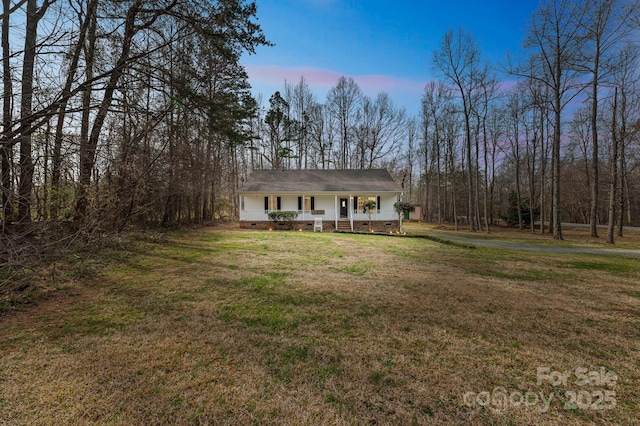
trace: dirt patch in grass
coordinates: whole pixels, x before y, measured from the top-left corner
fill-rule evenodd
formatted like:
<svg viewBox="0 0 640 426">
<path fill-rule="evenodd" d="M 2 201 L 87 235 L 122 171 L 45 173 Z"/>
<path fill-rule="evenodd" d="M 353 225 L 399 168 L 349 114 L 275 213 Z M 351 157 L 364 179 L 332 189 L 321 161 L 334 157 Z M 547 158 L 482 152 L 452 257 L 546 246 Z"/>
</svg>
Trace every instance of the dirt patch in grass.
<svg viewBox="0 0 640 426">
<path fill-rule="evenodd" d="M 555 257 L 493 249 L 470 250 L 421 239 L 381 238 L 364 235 L 293 232 L 264 232 L 211 229 L 169 235 L 160 242 L 143 241 L 132 251 L 114 251 L 89 280 L 34 307 L 0 319 L 0 423 L 177 424 L 583 424 L 632 424 L 640 408 L 640 299 L 639 260 L 580 255 Z M 617 374 L 616 382 L 578 382 L 582 371 Z M 567 383 L 559 383 L 555 371 L 570 373 Z"/>
</svg>

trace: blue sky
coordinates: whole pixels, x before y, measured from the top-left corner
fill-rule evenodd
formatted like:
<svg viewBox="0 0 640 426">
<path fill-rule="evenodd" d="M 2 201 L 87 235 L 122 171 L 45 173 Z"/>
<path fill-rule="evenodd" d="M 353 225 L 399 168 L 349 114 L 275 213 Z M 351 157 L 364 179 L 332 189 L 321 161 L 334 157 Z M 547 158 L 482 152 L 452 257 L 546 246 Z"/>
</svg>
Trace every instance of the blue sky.
<svg viewBox="0 0 640 426">
<path fill-rule="evenodd" d="M 485 0 L 411 1 L 395 0 L 257 0 L 259 22 L 267 38 L 276 45 L 272 47 L 260 47 L 255 55 L 243 57 L 254 93 L 262 93 L 265 103 L 274 91 L 281 90 L 285 80 L 296 83 L 303 74 L 319 102 L 324 102 L 326 94 L 342 75 L 354 78 L 366 94 L 373 96 L 382 91 L 388 92 L 395 104 L 406 108 L 409 113 L 418 113 L 423 86 L 435 77 L 430 65 L 434 49 L 438 48 L 443 35 L 449 29 L 464 28 L 472 33 L 479 44 L 484 57 L 491 63 L 496 64 L 505 58 L 507 51 L 516 52 L 520 49 L 523 32 L 532 13 L 538 4 L 538 0 L 513 0 L 509 1 Z"/>
</svg>

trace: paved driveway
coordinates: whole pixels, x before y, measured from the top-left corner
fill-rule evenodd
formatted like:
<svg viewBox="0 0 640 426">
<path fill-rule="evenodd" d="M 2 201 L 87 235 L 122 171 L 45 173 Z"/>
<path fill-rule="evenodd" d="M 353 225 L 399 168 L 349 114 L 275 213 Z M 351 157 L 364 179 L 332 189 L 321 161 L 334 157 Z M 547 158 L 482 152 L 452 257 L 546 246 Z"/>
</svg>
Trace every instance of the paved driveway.
<svg viewBox="0 0 640 426">
<path fill-rule="evenodd" d="M 629 257 L 634 258 L 640 258 L 640 250 L 636 249 L 612 248 L 565 247 L 561 246 L 529 244 L 503 241 L 495 241 L 457 235 L 443 234 L 437 234 L 440 238 L 472 245 L 484 247 L 490 247 L 521 251 L 530 251 L 554 254 L 574 254 L 578 253 L 604 255 Z"/>
</svg>

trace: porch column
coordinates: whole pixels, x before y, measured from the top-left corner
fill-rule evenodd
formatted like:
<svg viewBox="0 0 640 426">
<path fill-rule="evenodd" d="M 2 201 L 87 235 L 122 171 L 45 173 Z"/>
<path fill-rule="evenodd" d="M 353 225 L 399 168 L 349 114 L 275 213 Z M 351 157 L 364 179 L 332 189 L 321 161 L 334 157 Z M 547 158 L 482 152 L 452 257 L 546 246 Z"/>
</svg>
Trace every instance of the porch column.
<svg viewBox="0 0 640 426">
<path fill-rule="evenodd" d="M 351 231 L 353 232 L 353 196 L 350 194 L 348 198 L 348 206 L 347 204 L 348 212 L 348 219 L 349 217 Z"/>
<path fill-rule="evenodd" d="M 403 212 L 399 214 L 399 222 L 398 229 L 401 233 L 403 230 L 403 224 L 404 216 L 404 212 Z M 402 200 L 403 193 L 401 193 L 396 196 L 397 202 L 398 203 L 400 203 Z"/>
<path fill-rule="evenodd" d="M 338 227 L 339 214 L 338 211 L 338 197 L 336 193 L 334 196 L 335 200 L 334 205 L 335 223 L 335 228 L 337 231 Z"/>
<path fill-rule="evenodd" d="M 379 202 L 378 201 L 378 200 L 382 201 L 381 200 L 380 196 L 376 193 L 375 196 L 376 207 L 374 217 L 376 221 L 379 220 L 379 216 L 378 212 L 381 211 L 381 207 Z"/>
</svg>

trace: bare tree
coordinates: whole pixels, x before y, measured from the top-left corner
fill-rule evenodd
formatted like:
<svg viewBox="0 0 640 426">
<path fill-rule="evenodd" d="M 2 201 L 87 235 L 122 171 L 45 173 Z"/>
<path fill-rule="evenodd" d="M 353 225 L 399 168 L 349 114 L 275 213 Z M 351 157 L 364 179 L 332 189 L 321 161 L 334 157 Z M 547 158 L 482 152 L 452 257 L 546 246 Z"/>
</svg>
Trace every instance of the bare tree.
<svg viewBox="0 0 640 426">
<path fill-rule="evenodd" d="M 451 174 L 455 154 L 452 150 L 457 138 L 457 115 L 454 109 L 452 89 L 443 82 L 430 82 L 425 87 L 422 98 L 422 108 L 421 112 L 424 166 L 425 170 L 425 214 L 429 213 L 429 189 L 431 185 L 430 181 L 435 175 L 436 185 L 436 213 L 438 224 L 441 227 L 444 217 L 443 209 L 447 204 L 448 192 L 443 182 L 455 181 L 455 174 Z M 454 189 L 450 192 L 451 200 L 455 203 L 456 193 Z M 444 168 L 444 180 L 443 177 L 443 166 Z"/>
<path fill-rule="evenodd" d="M 354 121 L 362 96 L 361 90 L 353 78 L 348 78 L 343 76 L 339 80 L 336 86 L 332 87 L 327 96 L 327 106 L 332 115 L 336 117 L 339 127 L 340 140 L 339 153 L 335 167 L 345 169 L 350 167 L 351 157 L 351 136 L 353 129 Z"/>
<path fill-rule="evenodd" d="M 474 169 L 472 151 L 471 119 L 474 106 L 475 94 L 478 82 L 477 75 L 483 73 L 485 67 L 481 66 L 480 50 L 471 33 L 461 29 L 456 33 L 452 30 L 447 31 L 443 38 L 439 49 L 434 52 L 433 59 L 434 66 L 442 76 L 456 87 L 462 103 L 462 109 L 464 120 L 467 168 L 468 198 L 467 218 L 470 230 L 474 230 L 473 210 L 473 181 Z"/>
<path fill-rule="evenodd" d="M 614 244 L 614 231 L 616 216 L 615 212 L 616 208 L 618 173 L 617 167 L 618 155 L 618 141 L 617 118 L 618 113 L 617 109 L 618 89 L 615 88 L 612 108 L 611 137 L 612 142 L 611 146 L 610 169 L 610 188 L 608 214 L 608 224 L 606 242 L 608 244 Z"/>
<path fill-rule="evenodd" d="M 490 112 L 491 105 L 497 96 L 498 88 L 498 81 L 484 73 L 479 76 L 479 89 L 477 107 L 473 110 L 477 118 L 478 128 L 476 141 L 482 137 L 483 166 L 482 170 L 483 180 L 483 208 L 484 226 L 487 233 L 491 233 L 489 215 L 489 136 L 487 126 L 487 122 Z M 476 192 L 476 200 L 479 200 L 480 172 L 479 160 L 477 159 L 481 148 L 476 144 L 476 161 L 477 165 Z M 480 214 L 478 212 L 478 222 Z M 482 226 L 479 222 L 478 227 Z"/>
<path fill-rule="evenodd" d="M 39 8 L 36 0 L 27 0 L 26 15 L 25 38 L 21 83 L 20 118 L 25 122 L 32 114 L 32 108 L 34 85 L 34 67 L 37 54 L 37 32 L 38 24 L 50 6 L 55 0 L 45 0 Z M 26 132 L 19 135 L 17 139 L 20 146 L 20 172 L 18 192 L 18 220 L 22 222 L 31 222 L 31 197 L 33 185 L 33 177 L 34 169 L 32 155 L 32 149 L 31 132 Z"/>
<path fill-rule="evenodd" d="M 631 28 L 627 23 L 626 14 L 630 12 L 626 1 L 620 0 L 599 1 L 590 0 L 585 2 L 586 14 L 584 21 L 586 40 L 583 56 L 581 61 L 586 72 L 593 76 L 590 83 L 591 125 L 592 148 L 591 161 L 590 208 L 590 232 L 592 237 L 597 237 L 599 174 L 599 140 L 598 117 L 599 97 L 602 81 L 609 77 L 615 66 L 615 51 L 623 39 L 627 37 Z"/>
<path fill-rule="evenodd" d="M 11 128 L 13 117 L 12 109 L 13 89 L 10 61 L 11 52 L 10 49 L 10 37 L 9 32 L 11 9 L 11 0 L 3 0 L 2 35 L 2 53 L 3 57 L 2 61 L 3 73 L 3 116 L 2 121 L 3 133 L 1 141 L 2 145 L 0 148 L 1 186 L 2 196 L 1 203 L 4 222 L 10 222 L 13 217 L 12 195 L 13 191 L 11 172 L 12 149 L 7 131 Z"/>
<path fill-rule="evenodd" d="M 424 191 L 423 211 L 422 212 L 423 219 L 430 220 L 429 210 L 430 204 L 430 178 L 429 174 L 433 167 L 431 167 L 434 160 L 433 152 L 436 148 L 434 146 L 435 142 L 432 136 L 432 127 L 436 123 L 433 118 L 434 112 L 433 113 L 436 88 L 436 83 L 432 81 L 426 84 L 422 95 L 421 108 L 421 115 L 422 145 L 421 154 L 423 171 Z M 441 213 L 439 209 L 440 207 L 440 193 L 438 192 L 438 212 Z M 438 219 L 439 225 L 441 225 L 441 216 L 438 214 Z M 440 182 L 438 177 L 438 190 L 440 190 Z"/>
<path fill-rule="evenodd" d="M 406 142 L 404 158 L 406 170 L 405 174 L 405 178 L 409 178 L 406 186 L 408 186 L 408 197 L 406 200 L 411 203 L 415 202 L 413 191 L 415 170 L 417 165 L 418 143 L 418 123 L 416 117 L 410 117 L 406 123 Z"/>
<path fill-rule="evenodd" d="M 79 218 L 84 218 L 87 212 L 88 200 L 88 188 L 91 182 L 91 175 L 95 160 L 96 152 L 104 123 L 112 103 L 115 91 L 129 61 L 135 36 L 153 25 L 161 15 L 166 14 L 177 5 L 178 0 L 173 0 L 159 7 L 147 9 L 142 1 L 136 1 L 128 7 L 124 20 L 124 30 L 118 58 L 105 86 L 103 94 L 87 139 L 81 137 L 78 194 L 78 199 L 76 205 L 76 212 Z M 83 102 L 83 111 L 87 112 L 87 104 Z M 93 75 L 89 73 L 87 81 L 91 80 Z M 85 114 L 84 122 L 88 119 Z"/>
<path fill-rule="evenodd" d="M 617 141 L 619 150 L 618 185 L 619 194 L 618 213 L 618 226 L 617 235 L 622 237 L 625 218 L 625 210 L 629 211 L 629 194 L 627 147 L 633 141 L 633 132 L 631 123 L 640 116 L 640 105 L 631 99 L 640 99 L 640 74 L 638 70 L 638 60 L 640 56 L 638 46 L 628 42 L 618 53 L 616 61 L 618 65 L 615 69 L 613 75 L 614 88 L 619 89 L 619 102 L 618 106 L 619 116 L 619 136 Z"/>
<path fill-rule="evenodd" d="M 576 96 L 581 72 L 577 71 L 575 65 L 584 42 L 583 25 L 584 8 L 581 1 L 573 0 L 544 0 L 538 7 L 531 19 L 525 38 L 524 46 L 533 52 L 528 66 L 511 70 L 516 74 L 539 81 L 548 87 L 552 95 L 551 108 L 554 114 L 552 152 L 552 222 L 554 239 L 562 240 L 561 216 L 560 167 L 560 150 L 562 131 L 562 114 L 570 100 Z"/>
<path fill-rule="evenodd" d="M 70 98 L 70 96 L 79 66 L 82 53 L 84 52 L 87 66 L 86 75 L 88 81 L 92 78 L 92 74 L 90 70 L 92 66 L 92 53 L 95 48 L 96 38 L 97 12 L 98 0 L 90 0 L 87 5 L 86 10 L 83 10 L 84 1 L 79 1 L 77 11 L 80 29 L 68 69 L 65 83 L 62 89 L 58 112 L 57 123 L 55 127 L 54 144 L 52 156 L 52 167 L 51 186 L 54 188 L 59 188 L 60 184 L 62 161 L 62 150 L 65 122 L 67 115 L 67 108 Z M 55 219 L 58 215 L 60 200 L 58 196 L 54 196 L 52 202 L 50 215 Z M 85 107 L 89 108 L 88 102 L 85 102 Z M 85 93 L 90 92 L 87 86 Z M 87 34 L 89 34 L 89 39 L 87 43 Z"/>
<path fill-rule="evenodd" d="M 460 118 L 460 115 L 452 103 L 448 103 L 445 107 L 445 113 L 443 117 L 443 138 L 445 149 L 445 165 L 444 180 L 447 184 L 449 191 L 444 191 L 445 197 L 444 205 L 447 205 L 449 220 L 454 222 L 455 231 L 459 229 L 458 207 L 458 186 L 459 176 L 465 167 L 461 166 L 459 170 L 457 166 L 458 159 L 461 165 L 465 157 L 458 158 L 457 154 L 460 153 L 464 154 L 464 149 L 459 145 L 459 133 L 463 125 Z"/>
<path fill-rule="evenodd" d="M 490 225 L 494 224 L 495 185 L 496 183 L 496 169 L 498 162 L 498 156 L 502 150 L 501 143 L 507 130 L 505 116 L 503 108 L 499 105 L 493 105 L 490 109 L 487 121 L 487 129 L 486 134 L 489 141 L 488 145 L 485 149 L 485 163 L 490 165 L 485 165 L 488 181 L 485 185 L 488 192 L 489 216 L 489 221 Z M 488 226 L 486 231 L 490 233 L 490 226 Z"/>
<path fill-rule="evenodd" d="M 522 86 L 519 85 L 509 94 L 507 107 L 508 111 L 510 124 L 508 133 L 511 150 L 511 158 L 515 168 L 515 184 L 516 206 L 519 230 L 523 230 L 523 221 L 521 207 L 522 203 L 521 186 L 521 165 L 520 142 L 520 128 L 523 118 L 523 99 Z"/>
<path fill-rule="evenodd" d="M 314 95 L 304 77 L 302 76 L 296 85 L 294 85 L 285 81 L 284 94 L 284 98 L 290 106 L 290 117 L 293 126 L 292 133 L 292 141 L 296 144 L 294 156 L 296 161 L 296 168 L 299 169 L 307 168 L 309 161 L 309 138 L 310 114 L 312 106 L 316 103 Z"/>
<path fill-rule="evenodd" d="M 315 168 L 323 169 L 328 168 L 331 160 L 330 156 L 332 149 L 335 132 L 334 117 L 329 112 L 325 105 L 315 103 L 310 107 L 309 114 L 309 122 L 310 150 L 313 151 L 311 165 Z"/>
<path fill-rule="evenodd" d="M 357 114 L 357 124 L 354 129 L 357 149 L 356 163 L 359 169 L 372 168 L 379 161 L 396 150 L 405 134 L 405 110 L 395 108 L 387 92 L 381 92 L 373 102 L 367 95 L 362 98 L 361 106 Z"/>
</svg>

